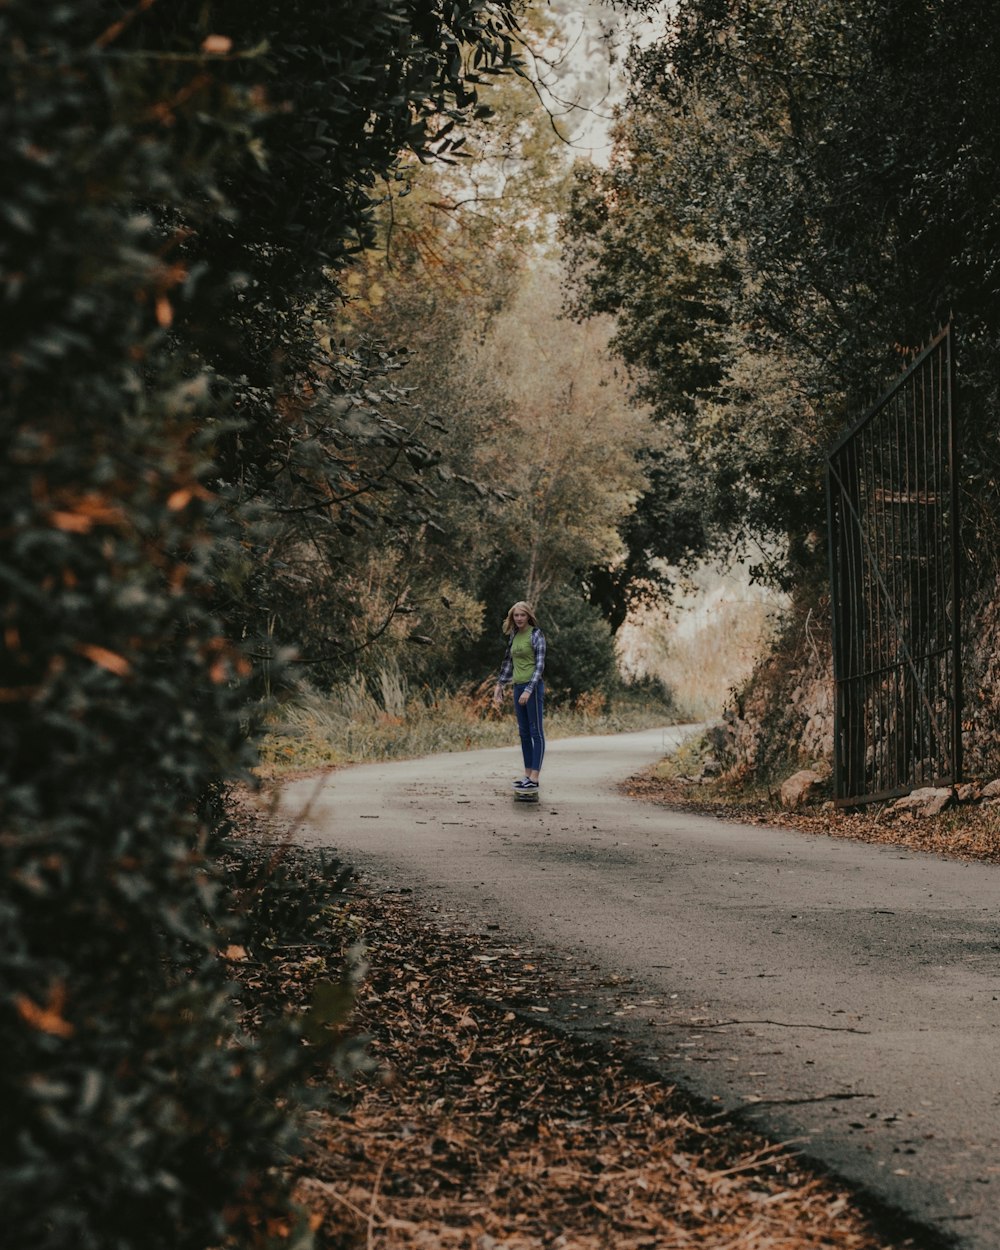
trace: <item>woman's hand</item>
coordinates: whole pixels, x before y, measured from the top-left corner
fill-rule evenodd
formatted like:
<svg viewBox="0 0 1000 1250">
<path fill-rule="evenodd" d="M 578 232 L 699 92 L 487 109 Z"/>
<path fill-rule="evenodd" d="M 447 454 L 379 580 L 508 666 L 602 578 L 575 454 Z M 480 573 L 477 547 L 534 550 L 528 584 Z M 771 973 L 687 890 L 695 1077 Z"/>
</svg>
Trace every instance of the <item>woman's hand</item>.
<svg viewBox="0 0 1000 1250">
<path fill-rule="evenodd" d="M 529 690 L 524 690 L 519 697 L 519 702 L 523 707 L 529 702 L 531 696 Z"/>
<path fill-rule="evenodd" d="M 503 690 L 502 686 L 498 684 L 495 688 L 493 696 L 493 703 L 495 707 L 500 707 L 503 701 Z"/>
</svg>

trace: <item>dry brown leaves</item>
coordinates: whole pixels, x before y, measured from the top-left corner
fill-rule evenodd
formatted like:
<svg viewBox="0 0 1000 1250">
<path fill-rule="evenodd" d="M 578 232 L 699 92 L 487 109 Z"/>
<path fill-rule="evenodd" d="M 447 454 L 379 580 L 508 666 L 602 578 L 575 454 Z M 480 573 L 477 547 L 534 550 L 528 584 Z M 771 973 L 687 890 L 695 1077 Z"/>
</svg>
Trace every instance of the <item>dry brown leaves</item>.
<svg viewBox="0 0 1000 1250">
<path fill-rule="evenodd" d="M 635 1071 L 625 1053 L 555 1034 L 542 1025 L 546 1002 L 560 991 L 560 970 L 530 951 L 506 945 L 498 934 L 469 935 L 432 916 L 421 917 L 405 896 L 360 893 L 352 902 L 352 925 L 367 941 L 372 970 L 358 1006 L 357 1026 L 371 1033 L 370 1051 L 380 1070 L 350 1091 L 345 1113 L 318 1116 L 313 1144 L 297 1170 L 297 1197 L 313 1211 L 322 1250 L 669 1250 L 684 1247 L 742 1250 L 804 1250 L 815 1247 L 861 1250 L 914 1244 L 880 1237 L 844 1192 L 799 1164 L 791 1147 L 770 1143 L 695 1111 L 673 1088 Z"/>
<path fill-rule="evenodd" d="M 621 787 L 630 796 L 672 807 L 747 823 L 795 829 L 809 833 L 905 847 L 911 850 L 985 862 L 1000 863 L 1000 807 L 988 803 L 961 805 L 932 818 L 915 817 L 912 813 L 892 813 L 890 804 L 874 804 L 856 811 L 808 808 L 797 811 L 784 811 L 776 800 L 748 798 L 737 789 L 730 789 L 724 780 L 703 784 L 675 779 L 659 779 L 637 774 Z"/>
</svg>

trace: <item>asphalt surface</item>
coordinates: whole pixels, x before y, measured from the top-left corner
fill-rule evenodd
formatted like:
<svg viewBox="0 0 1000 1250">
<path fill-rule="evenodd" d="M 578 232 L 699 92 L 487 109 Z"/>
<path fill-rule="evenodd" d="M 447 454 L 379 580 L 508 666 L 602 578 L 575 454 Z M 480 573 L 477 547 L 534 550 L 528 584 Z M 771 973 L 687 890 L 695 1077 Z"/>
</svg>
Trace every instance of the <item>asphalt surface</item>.
<svg viewBox="0 0 1000 1250">
<path fill-rule="evenodd" d="M 296 819 L 300 841 L 334 847 L 339 856 L 386 885 L 405 886 L 472 929 L 493 927 L 565 962 L 566 995 L 546 1008 L 565 1025 L 592 1035 L 622 1034 L 643 1058 L 696 1096 L 797 1147 L 886 1206 L 938 1230 L 968 1250 L 1000 1250 L 1000 867 L 675 812 L 620 795 L 615 783 L 666 754 L 687 731 L 682 728 L 549 742 L 539 805 L 514 804 L 508 786 L 518 772 L 519 750 L 489 750 L 341 770 L 320 782 L 303 781 L 285 787 L 283 813 Z"/>
</svg>

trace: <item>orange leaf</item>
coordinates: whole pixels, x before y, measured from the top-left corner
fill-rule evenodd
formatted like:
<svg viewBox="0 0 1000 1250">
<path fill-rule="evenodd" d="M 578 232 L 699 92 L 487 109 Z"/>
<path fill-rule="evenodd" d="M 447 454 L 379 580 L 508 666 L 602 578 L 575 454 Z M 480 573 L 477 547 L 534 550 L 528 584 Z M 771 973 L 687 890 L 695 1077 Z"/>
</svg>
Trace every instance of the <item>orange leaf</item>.
<svg viewBox="0 0 1000 1250">
<path fill-rule="evenodd" d="M 119 521 L 123 518 L 120 509 L 110 504 L 106 498 L 97 493 L 90 493 L 83 496 L 77 501 L 76 512 L 92 517 L 96 521 L 112 524 Z"/>
<path fill-rule="evenodd" d="M 88 533 L 94 524 L 91 517 L 72 512 L 59 511 L 50 514 L 50 520 L 54 527 L 65 532 L 82 533 Z"/>
<path fill-rule="evenodd" d="M 186 507 L 193 497 L 193 492 L 189 489 L 178 489 L 171 494 L 167 501 L 167 506 L 170 511 L 179 511 Z"/>
<path fill-rule="evenodd" d="M 0 688 L 0 704 L 28 701 L 35 696 L 39 688 L 36 686 L 24 686 L 20 687 L 8 687 Z"/>
<path fill-rule="evenodd" d="M 79 644 L 76 648 L 77 652 L 90 660 L 95 664 L 119 676 L 125 676 L 131 671 L 131 663 L 124 657 L 107 649 L 94 644 Z"/>
<path fill-rule="evenodd" d="M 30 1026 L 38 1031 L 60 1037 L 67 1038 L 73 1035 L 75 1027 L 63 1018 L 62 1009 L 65 1003 L 65 987 L 58 983 L 52 990 L 47 1007 L 40 1007 L 24 994 L 15 995 L 15 1005 L 19 1015 Z"/>
<path fill-rule="evenodd" d="M 152 6 L 157 0 L 140 0 L 137 5 L 121 19 L 105 30 L 101 36 L 95 41 L 95 46 L 102 48 L 106 47 L 118 38 L 136 18 L 140 14 Z"/>
<path fill-rule="evenodd" d="M 240 945 L 229 945 L 221 952 L 222 958 L 229 961 L 240 962 L 247 960 L 248 956 L 246 949 Z"/>
<path fill-rule="evenodd" d="M 232 39 L 226 36 L 220 35 L 210 35 L 206 37 L 201 46 L 202 51 L 208 54 L 226 55 L 232 50 Z"/>
<path fill-rule="evenodd" d="M 173 316 L 173 309 L 168 299 L 164 295 L 160 295 L 156 300 L 155 309 L 156 319 L 161 328 L 167 328 L 172 324 Z"/>
<path fill-rule="evenodd" d="M 87 533 L 92 529 L 94 524 L 118 524 L 122 522 L 123 516 L 120 508 L 112 504 L 101 494 L 92 492 L 88 494 L 65 500 L 66 507 L 50 514 L 50 520 L 55 527 L 68 532 Z"/>
</svg>

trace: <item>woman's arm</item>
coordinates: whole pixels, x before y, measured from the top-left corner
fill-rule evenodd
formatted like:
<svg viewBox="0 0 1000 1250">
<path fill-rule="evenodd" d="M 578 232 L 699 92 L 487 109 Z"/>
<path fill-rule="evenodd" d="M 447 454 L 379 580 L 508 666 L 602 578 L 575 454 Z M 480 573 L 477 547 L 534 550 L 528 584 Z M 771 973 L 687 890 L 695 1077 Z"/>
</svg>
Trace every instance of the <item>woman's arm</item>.
<svg viewBox="0 0 1000 1250">
<path fill-rule="evenodd" d="M 507 685 L 512 680 L 513 674 L 513 661 L 511 651 L 511 645 L 509 642 L 499 672 L 497 684 L 502 687 Z"/>
<path fill-rule="evenodd" d="M 505 686 L 511 681 L 513 674 L 513 661 L 511 651 L 513 638 L 508 640 L 506 651 L 500 669 L 494 693 L 494 703 L 499 704 L 502 700 Z"/>
</svg>

